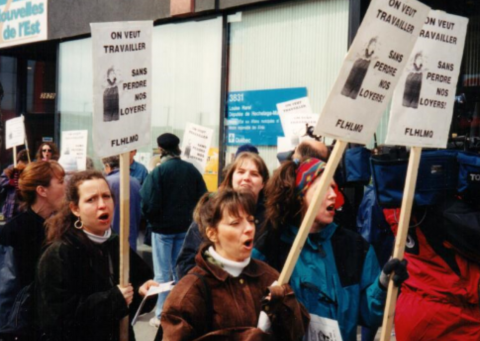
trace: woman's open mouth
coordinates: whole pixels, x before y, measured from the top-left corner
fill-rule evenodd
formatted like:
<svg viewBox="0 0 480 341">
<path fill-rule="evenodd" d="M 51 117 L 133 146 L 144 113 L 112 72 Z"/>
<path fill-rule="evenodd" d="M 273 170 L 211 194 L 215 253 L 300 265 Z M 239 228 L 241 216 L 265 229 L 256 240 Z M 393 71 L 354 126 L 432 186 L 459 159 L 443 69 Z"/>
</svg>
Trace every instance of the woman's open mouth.
<svg viewBox="0 0 480 341">
<path fill-rule="evenodd" d="M 327 206 L 327 208 L 326 208 L 328 212 L 334 212 L 335 210 L 335 204 L 330 204 L 332 205 Z"/>
<path fill-rule="evenodd" d="M 250 239 L 246 241 L 242 244 L 248 249 L 252 249 L 253 247 L 253 239 Z"/>
<path fill-rule="evenodd" d="M 109 215 L 108 213 L 104 213 L 100 215 L 98 219 L 100 220 L 100 222 L 104 223 L 108 223 L 109 221 Z"/>
</svg>

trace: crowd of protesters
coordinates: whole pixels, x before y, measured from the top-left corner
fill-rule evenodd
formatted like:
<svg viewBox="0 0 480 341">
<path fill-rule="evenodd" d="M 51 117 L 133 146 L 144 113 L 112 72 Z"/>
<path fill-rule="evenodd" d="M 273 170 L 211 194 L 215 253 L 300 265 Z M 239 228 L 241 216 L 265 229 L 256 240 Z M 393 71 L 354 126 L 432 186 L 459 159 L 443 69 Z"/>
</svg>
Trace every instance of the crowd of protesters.
<svg viewBox="0 0 480 341">
<path fill-rule="evenodd" d="M 288 284 L 278 285 L 277 281 L 326 166 L 330 150 L 317 140 L 304 140 L 294 151 L 278 154 L 280 165 L 271 175 L 256 146 L 247 144 L 239 148 L 232 163 L 228 165 L 216 192 L 208 193 L 201 173 L 189 162 L 182 160 L 179 137 L 166 133 L 159 136 L 160 163 L 150 172 L 134 159 L 136 151 L 130 152 L 130 284 L 120 285 L 119 205 L 120 185 L 118 156 L 103 159 L 103 173 L 93 170 L 79 171 L 67 156 L 60 157 L 55 143 L 42 143 L 34 160 L 30 161 L 26 150 L 19 153 L 16 165 L 5 169 L 1 178 L 1 192 L 5 199 L 2 212 L 7 223 L 0 228 L 0 340 L 120 340 L 120 322 L 127 316 L 133 317 L 150 287 L 175 280 L 174 290 L 146 300 L 141 312 L 156 311 L 149 324 L 159 329 L 155 340 L 328 340 L 324 329 L 318 327 L 327 319 L 336 321 L 343 341 L 357 340 L 357 327 L 365 327 L 361 340 L 371 341 L 382 323 L 389 279 L 400 289 L 395 318 L 396 338 L 402 341 L 441 340 L 480 340 L 480 243 L 477 238 L 480 228 L 480 206 L 475 192 L 445 193 L 442 201 L 430 207 L 414 207 L 404 260 L 392 259 L 392 238 L 372 241 L 356 228 L 368 220 L 371 229 L 378 229 L 380 225 L 396 234 L 400 209 L 383 209 L 371 197 L 368 188 L 360 208 L 353 206 L 340 184 L 332 181 L 321 203 Z M 143 220 L 151 236 L 153 271 L 137 253 L 137 240 Z M 466 237 L 451 236 L 454 229 L 465 231 Z M 129 340 L 135 340 L 133 328 L 129 326 Z"/>
</svg>

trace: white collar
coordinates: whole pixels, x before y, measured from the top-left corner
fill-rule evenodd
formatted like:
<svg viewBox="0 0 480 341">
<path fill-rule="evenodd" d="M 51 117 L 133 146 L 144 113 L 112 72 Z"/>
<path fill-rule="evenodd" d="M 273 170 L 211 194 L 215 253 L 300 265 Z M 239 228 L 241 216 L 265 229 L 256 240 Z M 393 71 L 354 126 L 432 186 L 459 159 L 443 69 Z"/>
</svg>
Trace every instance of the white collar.
<svg viewBox="0 0 480 341">
<path fill-rule="evenodd" d="M 107 241 L 110 237 L 112 232 L 111 233 L 111 229 L 109 229 L 105 232 L 104 236 L 99 236 L 86 231 L 84 228 L 83 231 L 91 241 L 98 244 L 102 244 Z"/>
<path fill-rule="evenodd" d="M 210 254 L 212 257 L 223 265 L 223 270 L 224 270 L 232 276 L 234 277 L 238 277 L 242 272 L 246 266 L 250 263 L 251 257 L 248 258 L 241 262 L 238 262 L 227 259 L 218 254 L 213 247 L 214 246 L 210 246 L 208 250 Z"/>
</svg>

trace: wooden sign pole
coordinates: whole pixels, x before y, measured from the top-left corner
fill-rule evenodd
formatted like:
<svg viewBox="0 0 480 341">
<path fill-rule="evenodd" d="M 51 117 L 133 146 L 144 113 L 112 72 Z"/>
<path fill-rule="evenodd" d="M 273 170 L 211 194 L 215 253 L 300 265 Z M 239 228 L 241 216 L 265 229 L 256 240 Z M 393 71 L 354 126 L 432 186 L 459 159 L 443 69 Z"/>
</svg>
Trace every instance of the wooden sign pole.
<svg viewBox="0 0 480 341">
<path fill-rule="evenodd" d="M 119 281 L 120 285 L 127 285 L 129 282 L 129 271 L 130 267 L 129 260 L 129 254 L 130 250 L 129 243 L 130 215 L 130 161 L 129 157 L 130 153 L 127 152 L 120 155 L 120 277 Z M 128 341 L 129 331 L 129 317 L 127 316 L 120 322 L 120 341 Z"/>
<path fill-rule="evenodd" d="M 315 192 L 312 203 L 309 206 L 300 228 L 293 244 L 279 278 L 278 285 L 282 285 L 288 283 L 302 249 L 305 243 L 316 215 L 320 207 L 324 197 L 327 191 L 330 186 L 335 172 L 347 145 L 346 141 L 337 140 L 325 169 L 320 178 L 320 183 Z"/>
<path fill-rule="evenodd" d="M 17 149 L 15 145 L 13 148 L 13 155 L 14 167 L 17 167 Z"/>
<path fill-rule="evenodd" d="M 405 246 L 407 237 L 412 208 L 420 160 L 422 149 L 421 147 L 412 147 L 410 155 L 403 196 L 400 216 L 394 249 L 393 258 L 403 259 Z M 393 324 L 396 302 L 398 294 L 398 287 L 395 286 L 392 280 L 390 279 L 388 289 L 384 316 L 380 341 L 389 341 L 391 338 L 391 332 Z M 394 274 L 390 275 L 391 278 Z"/>
</svg>

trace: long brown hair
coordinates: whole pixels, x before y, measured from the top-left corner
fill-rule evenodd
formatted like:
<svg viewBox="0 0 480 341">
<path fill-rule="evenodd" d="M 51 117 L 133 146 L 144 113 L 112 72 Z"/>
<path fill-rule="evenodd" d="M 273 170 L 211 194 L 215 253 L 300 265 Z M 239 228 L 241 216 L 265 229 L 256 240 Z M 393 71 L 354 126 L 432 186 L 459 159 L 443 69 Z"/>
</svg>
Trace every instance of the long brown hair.
<svg viewBox="0 0 480 341">
<path fill-rule="evenodd" d="M 266 185 L 265 190 L 265 223 L 264 228 L 270 228 L 277 229 L 283 226 L 287 223 L 298 223 L 298 220 L 301 220 L 302 202 L 297 198 L 295 188 L 297 164 L 292 161 L 286 161 L 276 170 Z"/>
<path fill-rule="evenodd" d="M 40 146 L 37 151 L 36 156 L 36 160 L 42 160 L 42 148 L 45 146 L 49 146 L 52 151 L 52 155 L 51 159 L 54 160 L 58 160 L 59 158 L 60 157 L 58 148 L 55 143 L 51 142 L 42 142 Z"/>
<path fill-rule="evenodd" d="M 18 195 L 20 200 L 28 207 L 32 206 L 35 202 L 37 198 L 37 194 L 36 190 L 38 186 L 49 187 L 51 182 L 54 177 L 60 180 L 63 180 L 65 173 L 63 169 L 58 162 L 51 160 L 49 161 L 38 161 L 28 164 L 22 172 L 19 178 L 18 189 Z"/>
<path fill-rule="evenodd" d="M 66 199 L 58 213 L 46 221 L 47 233 L 47 243 L 51 243 L 55 241 L 62 240 L 64 235 L 70 230 L 75 230 L 73 226 L 74 222 L 78 219 L 72 212 L 70 208 L 71 203 L 78 207 L 80 197 L 79 188 L 82 183 L 89 180 L 97 179 L 101 179 L 108 183 L 103 175 L 99 171 L 93 170 L 88 170 L 75 173 L 70 177 L 66 190 Z"/>
<path fill-rule="evenodd" d="M 235 160 L 229 167 L 227 171 L 224 179 L 219 187 L 224 188 L 233 189 L 232 183 L 233 175 L 237 168 L 241 166 L 244 161 L 248 160 L 253 162 L 257 168 L 259 173 L 263 179 L 263 183 L 266 184 L 269 179 L 269 172 L 267 167 L 265 163 L 261 157 L 257 154 L 249 152 L 244 152 L 240 154 Z M 263 190 L 259 194 L 263 194 Z"/>
<path fill-rule="evenodd" d="M 252 192 L 237 192 L 232 189 L 222 189 L 215 193 L 207 193 L 202 196 L 197 205 L 194 212 L 194 221 L 198 224 L 199 230 L 206 244 L 212 244 L 206 236 L 206 230 L 208 227 L 212 228 L 216 228 L 226 212 L 231 216 L 235 217 L 239 217 L 242 212 L 250 216 L 254 215 L 256 208 L 256 199 Z"/>
</svg>

